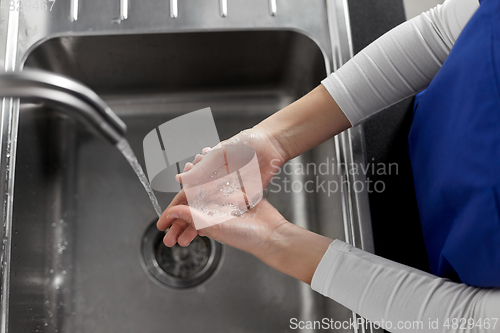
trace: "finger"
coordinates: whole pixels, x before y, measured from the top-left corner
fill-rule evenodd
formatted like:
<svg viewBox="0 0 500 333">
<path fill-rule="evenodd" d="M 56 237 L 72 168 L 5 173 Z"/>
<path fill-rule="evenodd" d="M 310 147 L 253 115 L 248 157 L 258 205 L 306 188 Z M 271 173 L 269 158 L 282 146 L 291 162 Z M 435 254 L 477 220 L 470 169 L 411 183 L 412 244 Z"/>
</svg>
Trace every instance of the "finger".
<svg viewBox="0 0 500 333">
<path fill-rule="evenodd" d="M 198 154 L 197 154 L 194 159 L 193 164 L 195 165 L 202 160 L 203 156 L 204 155 Z"/>
<path fill-rule="evenodd" d="M 194 163 L 188 162 L 187 162 L 184 167 L 183 172 L 186 172 L 192 169 L 194 165 L 192 164 Z"/>
<path fill-rule="evenodd" d="M 157 222 L 157 228 L 161 231 L 163 231 L 169 228 L 173 221 L 174 220 L 179 217 L 174 213 L 175 214 L 173 214 L 169 212 L 169 208 L 175 206 L 179 205 L 183 205 L 188 202 L 187 201 L 186 196 L 184 190 L 181 190 L 174 198 L 167 208 L 165 210 L 160 217 Z"/>
<path fill-rule="evenodd" d="M 191 164 L 191 162 L 186 163 L 184 168 L 182 173 L 187 172 L 192 169 L 192 167 L 200 161 L 204 156 L 205 155 L 213 149 L 209 147 L 205 147 L 202 151 L 202 155 L 198 154 L 196 155 L 194 160 Z M 176 175 L 176 181 L 179 181 L 177 182 L 182 183 L 182 179 L 181 175 Z"/>
<path fill-rule="evenodd" d="M 180 205 L 184 205 L 188 204 L 188 202 L 186 194 L 183 188 L 182 190 L 177 193 L 165 210 L 173 206 Z"/>
<path fill-rule="evenodd" d="M 179 175 L 176 175 L 176 180 L 181 183 L 191 184 L 195 183 L 200 184 L 217 179 L 226 175 L 226 167 L 224 155 L 222 149 L 213 149 L 210 154 L 206 154 L 205 156 L 200 155 L 194 158 L 197 162 L 196 167 L 190 168 L 190 164 L 187 164 L 184 172 Z"/>
<path fill-rule="evenodd" d="M 173 221 L 177 219 L 177 217 L 175 214 L 167 215 L 162 214 L 162 215 L 159 220 L 158 220 L 156 225 L 158 230 L 160 231 L 164 231 L 166 230 L 172 225 Z"/>
<path fill-rule="evenodd" d="M 175 205 L 166 209 L 162 215 L 157 223 L 157 226 L 160 231 L 164 231 L 173 224 L 174 220 L 178 219 L 186 222 L 189 224 L 193 224 L 193 220 L 191 215 L 191 211 L 189 207 L 185 205 Z"/>
<path fill-rule="evenodd" d="M 165 212 L 166 217 L 162 218 L 162 222 L 161 226 L 162 228 L 168 225 L 172 225 L 176 223 L 172 220 L 181 220 L 194 227 L 200 226 L 203 228 L 216 224 L 219 217 L 212 217 L 207 214 L 196 209 L 191 208 L 185 205 L 179 205 L 168 208 Z"/>
<path fill-rule="evenodd" d="M 193 239 L 197 236 L 198 232 L 197 231 L 194 227 L 193 225 L 188 225 L 187 227 L 178 238 L 177 241 L 179 245 L 184 247 L 189 245 Z"/>
<path fill-rule="evenodd" d="M 163 242 L 166 246 L 170 247 L 174 246 L 177 242 L 178 237 L 179 237 L 188 226 L 187 222 L 182 220 L 176 219 L 164 237 Z"/>
</svg>

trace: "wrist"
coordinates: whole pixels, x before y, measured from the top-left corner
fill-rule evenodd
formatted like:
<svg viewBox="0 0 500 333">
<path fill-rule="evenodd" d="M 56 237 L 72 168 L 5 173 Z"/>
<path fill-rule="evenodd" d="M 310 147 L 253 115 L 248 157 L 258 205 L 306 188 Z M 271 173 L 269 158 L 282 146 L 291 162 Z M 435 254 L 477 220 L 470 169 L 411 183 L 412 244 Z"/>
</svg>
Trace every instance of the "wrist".
<svg viewBox="0 0 500 333">
<path fill-rule="evenodd" d="M 249 253 L 266 263 L 268 259 L 277 255 L 286 248 L 285 244 L 287 240 L 287 236 L 288 232 L 286 230 L 293 224 L 284 219 L 269 228 L 271 229 L 263 235 L 261 242 L 261 246 L 252 248 Z"/>
<path fill-rule="evenodd" d="M 289 136 L 284 129 L 279 126 L 276 126 L 276 124 L 268 124 L 265 120 L 253 127 L 258 131 L 261 131 L 269 140 L 273 145 L 276 150 L 285 162 L 292 158 L 289 147 L 290 147 L 289 141 L 290 141 Z"/>
<path fill-rule="evenodd" d="M 269 235 L 264 246 L 252 253 L 256 257 L 268 265 L 284 273 L 300 280 L 306 283 L 310 284 L 315 271 L 324 254 L 333 240 L 323 236 L 302 228 L 287 221 L 284 221 Z"/>
</svg>

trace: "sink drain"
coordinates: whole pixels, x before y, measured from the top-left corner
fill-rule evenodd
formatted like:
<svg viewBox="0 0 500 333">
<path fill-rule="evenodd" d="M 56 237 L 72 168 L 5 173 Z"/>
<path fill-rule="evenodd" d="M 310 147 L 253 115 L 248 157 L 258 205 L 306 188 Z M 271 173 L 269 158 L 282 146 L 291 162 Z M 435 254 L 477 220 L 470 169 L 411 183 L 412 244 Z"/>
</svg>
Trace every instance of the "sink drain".
<svg viewBox="0 0 500 333">
<path fill-rule="evenodd" d="M 164 233 L 156 230 L 156 221 L 149 226 L 144 235 L 142 243 L 142 252 L 145 264 L 148 270 L 156 280 L 165 285 L 176 288 L 188 288 L 196 286 L 208 279 L 216 270 L 221 259 L 222 253 L 222 245 L 206 237 L 197 236 L 188 247 L 182 247 L 177 244 L 170 248 L 163 244 Z"/>
</svg>

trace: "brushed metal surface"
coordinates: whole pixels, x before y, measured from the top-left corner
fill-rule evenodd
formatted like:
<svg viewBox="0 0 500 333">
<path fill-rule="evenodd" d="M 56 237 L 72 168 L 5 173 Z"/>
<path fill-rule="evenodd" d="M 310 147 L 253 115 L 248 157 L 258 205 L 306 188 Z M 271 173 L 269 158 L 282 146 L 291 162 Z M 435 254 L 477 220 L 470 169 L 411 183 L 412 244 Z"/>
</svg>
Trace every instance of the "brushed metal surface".
<svg viewBox="0 0 500 333">
<path fill-rule="evenodd" d="M 9 329 L 14 332 L 37 330 L 67 332 L 174 331 L 178 332 L 219 331 L 274 332 L 287 331 L 291 317 L 313 320 L 325 317 L 348 318 L 350 311 L 321 296 L 302 283 L 274 270 L 247 254 L 228 247 L 218 270 L 211 279 L 197 288 L 179 291 L 161 286 L 151 278 L 142 261 L 141 237 L 154 218 L 154 212 L 136 176 L 116 149 L 99 141 L 72 119 L 65 118 L 47 108 L 39 110 L 40 106 L 24 105 L 20 114 L 13 222 L 14 227 L 11 272 Z M 186 112 L 210 106 L 221 138 L 225 139 L 253 125 L 298 98 L 318 84 L 325 72 L 323 54 L 314 42 L 299 33 L 287 31 L 256 31 L 85 37 L 63 37 L 45 42 L 31 54 L 25 65 L 72 76 L 95 90 L 127 125 L 129 142 L 143 165 L 142 140 L 152 128 Z M 267 198 L 288 220 L 321 233 L 332 233 L 331 228 L 336 228 L 331 237 L 343 239 L 341 192 L 327 198 L 325 193 L 285 192 L 267 193 Z M 335 156 L 334 143 L 330 141 L 295 160 L 302 164 L 312 162 L 320 163 Z M 174 194 L 159 193 L 160 202 L 164 208 Z M 315 175 L 293 174 L 291 179 L 303 182 Z M 232 53 L 226 53 L 225 45 L 231 45 Z"/>
</svg>

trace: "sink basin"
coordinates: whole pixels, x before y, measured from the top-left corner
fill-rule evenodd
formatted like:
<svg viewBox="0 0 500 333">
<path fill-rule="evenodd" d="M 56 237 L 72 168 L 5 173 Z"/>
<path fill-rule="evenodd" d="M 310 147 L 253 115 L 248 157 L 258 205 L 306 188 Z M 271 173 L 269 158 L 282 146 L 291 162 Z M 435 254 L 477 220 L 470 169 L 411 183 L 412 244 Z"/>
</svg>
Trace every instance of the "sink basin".
<svg viewBox="0 0 500 333">
<path fill-rule="evenodd" d="M 319 320 L 325 317 L 340 320 L 352 319 L 352 312 L 312 291 L 309 286 L 274 270 L 244 252 L 225 246 L 217 268 L 209 279 L 191 288 L 177 289 L 164 285 L 150 274 L 141 251 L 144 236 L 155 217 L 154 210 L 135 174 L 116 148 L 105 144 L 78 123 L 43 105 L 22 103 L 20 112 L 14 198 L 9 323 L 11 332 L 281 332 L 290 331 L 290 319 Z M 143 168 L 142 140 L 154 127 L 185 113 L 211 106 L 220 139 L 225 139 L 255 124 L 314 88 L 326 74 L 324 55 L 316 43 L 298 32 L 275 30 L 105 36 L 59 37 L 46 41 L 31 51 L 25 65 L 69 76 L 80 81 L 96 91 L 129 127 L 127 137 Z M 287 173 L 280 173 L 264 196 L 291 222 L 333 238 L 344 239 L 341 193 L 309 193 L 296 189 L 308 180 L 338 180 L 336 175 L 305 174 L 299 171 L 300 164 L 331 162 L 336 155 L 335 143 L 331 140 L 292 161 Z M 160 204 L 165 208 L 175 193 L 158 193 Z M 284 178 L 300 185 L 285 188 Z"/>
</svg>

